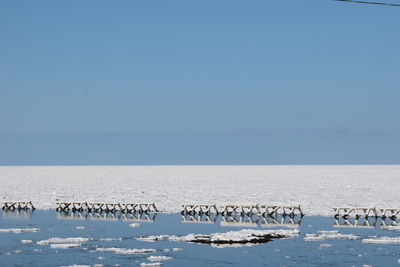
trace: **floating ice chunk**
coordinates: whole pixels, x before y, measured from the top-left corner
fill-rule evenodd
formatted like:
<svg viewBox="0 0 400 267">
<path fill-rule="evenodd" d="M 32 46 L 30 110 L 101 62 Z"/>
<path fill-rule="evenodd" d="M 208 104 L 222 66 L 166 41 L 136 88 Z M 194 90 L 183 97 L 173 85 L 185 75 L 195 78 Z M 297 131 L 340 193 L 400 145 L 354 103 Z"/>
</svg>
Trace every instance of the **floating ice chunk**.
<svg viewBox="0 0 400 267">
<path fill-rule="evenodd" d="M 367 243 L 382 244 L 400 244 L 400 237 L 387 237 L 383 236 L 385 237 L 374 237 L 363 239 L 362 240 L 363 243 Z"/>
<path fill-rule="evenodd" d="M 400 231 L 400 225 L 391 225 L 387 226 L 384 227 L 382 226 L 380 227 L 388 230 L 393 230 Z"/>
<path fill-rule="evenodd" d="M 263 243 L 279 238 L 287 238 L 296 236 L 299 234 L 299 230 L 296 229 L 292 230 L 261 230 L 245 229 L 238 231 L 232 231 L 224 233 L 215 233 L 203 235 L 204 234 L 191 234 L 184 236 L 170 236 L 167 240 L 176 241 L 193 242 L 197 243 L 214 244 L 235 244 L 258 243 Z"/>
<path fill-rule="evenodd" d="M 172 236 L 168 235 L 149 235 L 151 236 L 141 237 L 137 237 L 136 240 L 149 242 L 153 242 L 163 240 L 169 239 Z"/>
<path fill-rule="evenodd" d="M 153 263 L 141 263 L 140 266 L 143 267 L 151 267 L 160 266 L 163 264 L 159 262 L 155 262 Z"/>
<path fill-rule="evenodd" d="M 306 236 L 304 239 L 304 241 L 320 241 L 328 239 L 352 239 L 350 240 L 358 239 L 359 237 L 355 235 L 351 234 L 342 234 L 338 232 L 340 231 L 318 231 L 317 234 L 306 234 Z"/>
<path fill-rule="evenodd" d="M 178 251 L 182 251 L 184 249 L 180 248 L 173 248 L 172 251 L 176 251 L 174 252 Z"/>
<path fill-rule="evenodd" d="M 158 251 L 155 249 L 136 249 L 118 248 L 113 247 L 109 248 L 96 248 L 96 251 L 99 252 L 113 252 L 117 254 L 141 254 L 152 253 Z"/>
<path fill-rule="evenodd" d="M 102 238 L 98 240 L 104 242 L 115 241 L 122 241 L 122 240 L 121 236 L 120 238 Z"/>
<path fill-rule="evenodd" d="M 54 244 L 51 244 L 50 247 L 55 249 L 60 248 L 58 249 L 63 249 L 79 247 L 81 246 L 81 243 L 58 243 Z"/>
<path fill-rule="evenodd" d="M 32 232 L 39 232 L 39 229 L 37 228 L 24 228 L 26 229 L 20 228 L 9 228 L 7 229 L 0 229 L 0 233 L 15 233 Z"/>
<path fill-rule="evenodd" d="M 172 257 L 164 256 L 149 256 L 147 259 L 150 261 L 163 261 L 172 259 Z"/>
<path fill-rule="evenodd" d="M 146 241 L 152 242 L 160 240 L 165 240 L 183 242 L 190 242 L 217 245 L 239 244 L 264 243 L 272 240 L 272 239 L 293 237 L 298 235 L 299 231 L 297 229 L 293 230 L 261 230 L 246 229 L 238 231 L 232 231 L 224 233 L 198 234 L 189 234 L 184 236 L 168 235 L 164 235 L 141 237 L 136 238 L 137 240 Z"/>
<path fill-rule="evenodd" d="M 78 230 L 82 230 L 86 228 L 83 226 L 77 226 L 76 229 Z"/>
<path fill-rule="evenodd" d="M 318 233 L 323 234 L 337 234 L 340 232 L 337 230 L 320 230 L 322 231 L 318 231 Z"/>
<path fill-rule="evenodd" d="M 65 243 L 63 244 L 70 243 L 81 243 L 89 241 L 91 239 L 87 238 L 78 237 L 76 238 L 52 238 L 45 240 L 43 240 L 36 242 L 38 245 L 48 245 L 52 243 Z"/>
<path fill-rule="evenodd" d="M 26 244 L 31 243 L 34 241 L 30 240 L 21 240 L 21 243 L 25 243 Z"/>
<path fill-rule="evenodd" d="M 251 243 L 233 243 L 221 244 L 217 244 L 211 243 L 210 245 L 211 247 L 220 248 L 233 248 L 250 247 L 254 246 L 257 244 Z"/>
<path fill-rule="evenodd" d="M 60 266 L 61 267 L 92 267 L 89 265 L 82 265 L 72 264 L 74 265 Z"/>
<path fill-rule="evenodd" d="M 320 244 L 319 248 L 331 247 L 333 245 L 331 244 Z"/>
<path fill-rule="evenodd" d="M 128 225 L 131 227 L 135 227 L 133 228 L 138 227 L 141 225 L 138 223 L 132 223 Z"/>
</svg>

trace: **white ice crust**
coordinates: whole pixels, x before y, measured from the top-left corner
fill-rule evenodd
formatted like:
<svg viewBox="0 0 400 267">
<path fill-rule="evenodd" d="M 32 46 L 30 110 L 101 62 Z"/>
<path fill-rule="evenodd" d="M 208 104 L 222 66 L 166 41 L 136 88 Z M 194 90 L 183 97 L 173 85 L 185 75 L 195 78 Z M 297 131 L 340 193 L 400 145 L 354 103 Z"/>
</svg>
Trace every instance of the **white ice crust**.
<svg viewBox="0 0 400 267">
<path fill-rule="evenodd" d="M 98 240 L 104 242 L 117 241 L 122 241 L 122 238 L 120 237 L 118 238 L 102 238 Z"/>
<path fill-rule="evenodd" d="M 288 238 L 298 236 L 299 232 L 300 231 L 296 229 L 292 230 L 261 230 L 245 229 L 238 231 L 233 231 L 222 233 L 200 234 L 190 234 L 182 236 L 172 235 L 157 235 L 135 238 L 141 241 L 153 242 L 161 240 L 165 240 L 181 242 L 187 242 L 206 241 L 210 243 L 218 243 L 225 242 L 230 243 L 249 242 L 253 242 L 267 235 L 278 238 L 279 237 Z M 225 245 L 218 244 L 218 247 L 221 247 Z M 229 244 L 230 248 L 231 247 L 236 245 Z M 237 244 L 237 246 L 243 246 L 243 244 Z"/>
<path fill-rule="evenodd" d="M 172 257 L 164 256 L 149 256 L 147 259 L 147 260 L 152 261 L 156 261 L 156 262 L 160 261 L 164 261 L 172 259 Z"/>
<path fill-rule="evenodd" d="M 351 165 L 335 166 L 331 165 L 249 166 L 234 166 L 0 166 L 0 180 L 2 184 L 0 191 L 0 198 L 9 201 L 19 200 L 22 195 L 24 199 L 33 201 L 35 207 L 42 209 L 55 208 L 58 201 L 137 202 L 155 202 L 160 211 L 179 212 L 182 204 L 189 203 L 214 203 L 218 205 L 225 203 L 267 203 L 300 204 L 306 215 L 332 215 L 332 207 L 344 206 L 383 207 L 396 207 L 400 201 L 398 190 L 400 186 L 400 165 Z"/>
<path fill-rule="evenodd" d="M 89 238 L 78 237 L 70 238 L 62 238 L 54 237 L 56 238 L 52 238 L 45 240 L 43 240 L 36 242 L 38 245 L 42 245 L 61 244 L 70 244 L 74 243 L 79 244 L 86 242 L 90 240 Z"/>
<path fill-rule="evenodd" d="M 361 237 L 351 234 L 342 234 L 338 232 L 340 231 L 319 231 L 315 234 L 306 234 L 306 237 L 303 239 L 306 241 L 321 241 L 329 239 L 351 239 L 351 240 L 355 239 L 359 239 Z"/>
<path fill-rule="evenodd" d="M 160 266 L 163 264 L 160 262 L 152 262 L 148 263 L 141 263 L 140 266 L 143 267 L 153 267 Z"/>
<path fill-rule="evenodd" d="M 362 239 L 362 242 L 365 243 L 382 244 L 400 244 L 400 237 L 388 237 L 382 236 L 384 237 L 372 237 L 364 239 Z"/>
<path fill-rule="evenodd" d="M 204 235 L 202 234 L 191 234 L 184 236 L 170 236 L 167 240 L 173 241 L 177 241 L 190 242 L 195 241 L 201 239 L 208 239 L 212 242 L 218 242 L 222 241 L 227 242 L 239 242 L 246 241 L 250 242 L 257 236 L 271 235 L 273 237 L 283 236 L 285 238 L 297 236 L 299 234 L 299 230 L 296 229 L 292 230 L 262 230 L 245 229 L 238 231 L 232 231 L 224 233 L 213 233 Z"/>
<path fill-rule="evenodd" d="M 37 228 L 8 228 L 4 229 L 0 229 L 0 233 L 15 233 L 32 232 L 39 232 L 39 229 Z"/>
<path fill-rule="evenodd" d="M 50 244 L 50 247 L 56 249 L 63 249 L 79 247 L 81 246 L 81 243 L 69 243 L 61 244 L 58 243 L 54 244 Z"/>
<path fill-rule="evenodd" d="M 109 248 L 96 248 L 96 251 L 99 252 L 113 252 L 117 254 L 143 254 L 152 253 L 158 251 L 155 249 L 134 249 L 120 248 L 113 247 Z"/>
</svg>

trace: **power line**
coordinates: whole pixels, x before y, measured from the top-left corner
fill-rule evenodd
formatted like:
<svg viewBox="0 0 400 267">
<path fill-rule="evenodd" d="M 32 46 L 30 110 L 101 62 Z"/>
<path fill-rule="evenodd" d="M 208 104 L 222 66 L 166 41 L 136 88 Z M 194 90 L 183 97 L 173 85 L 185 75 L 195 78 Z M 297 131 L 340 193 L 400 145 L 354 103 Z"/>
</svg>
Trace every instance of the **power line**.
<svg viewBox="0 0 400 267">
<path fill-rule="evenodd" d="M 352 3 L 367 4 L 379 5 L 392 6 L 400 7 L 400 4 L 389 3 L 381 2 L 371 2 L 367 1 L 351 0 L 333 0 L 335 1 L 348 2 Z"/>
</svg>

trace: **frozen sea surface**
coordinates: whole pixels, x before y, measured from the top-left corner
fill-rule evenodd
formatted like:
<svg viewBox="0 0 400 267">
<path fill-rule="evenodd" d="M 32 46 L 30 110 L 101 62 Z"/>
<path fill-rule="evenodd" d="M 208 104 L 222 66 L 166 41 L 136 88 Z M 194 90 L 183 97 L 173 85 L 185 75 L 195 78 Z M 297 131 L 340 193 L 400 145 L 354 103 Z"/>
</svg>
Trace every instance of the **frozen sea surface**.
<svg viewBox="0 0 400 267">
<path fill-rule="evenodd" d="M 37 208 L 47 209 L 54 208 L 58 201 L 134 202 L 155 202 L 158 208 L 164 211 L 178 212 L 182 203 L 211 203 L 222 204 L 227 202 L 244 203 L 267 203 L 300 204 L 307 215 L 332 215 L 331 208 L 337 206 L 361 206 L 398 207 L 400 200 L 398 192 L 400 185 L 400 165 L 373 165 L 313 166 L 302 166 L 64 166 L 20 167 L 8 166 L 0 167 L 0 197 L 1 201 L 31 200 Z"/>
<path fill-rule="evenodd" d="M 257 220 L 257 223 L 251 223 L 249 218 L 224 218 L 220 216 L 213 218 L 190 216 L 183 217 L 179 214 L 160 214 L 133 219 L 115 216 L 94 217 L 84 213 L 61 213 L 45 210 L 37 210 L 33 212 L 0 212 L 0 229 L 40 229 L 36 231 L 0 231 L 0 266 L 154 266 L 218 266 L 222 267 L 233 266 L 348 266 L 395 266 L 399 266 L 400 254 L 400 243 L 383 242 L 398 240 L 400 232 L 381 227 L 385 223 L 398 224 L 400 221 L 389 221 L 383 222 L 379 219 L 370 218 L 370 222 L 357 221 L 357 227 L 353 227 L 356 221 L 335 220 L 331 217 L 306 216 L 302 218 L 293 218 L 296 222 L 292 224 L 288 217 L 285 224 L 280 225 L 281 218 L 276 218 L 276 223 Z M 214 245 L 185 242 L 192 234 L 199 235 L 218 236 L 227 239 L 237 239 L 245 233 L 251 232 L 289 233 L 288 238 L 276 239 L 262 244 L 229 244 Z M 133 228 L 128 224 L 140 220 L 140 226 Z M 170 236 L 182 236 L 182 240 L 169 240 Z M 149 242 L 150 238 L 141 240 L 141 237 L 153 237 L 153 242 Z M 380 241 L 368 243 L 367 239 Z M 163 238 L 154 239 L 158 236 Z"/>
</svg>

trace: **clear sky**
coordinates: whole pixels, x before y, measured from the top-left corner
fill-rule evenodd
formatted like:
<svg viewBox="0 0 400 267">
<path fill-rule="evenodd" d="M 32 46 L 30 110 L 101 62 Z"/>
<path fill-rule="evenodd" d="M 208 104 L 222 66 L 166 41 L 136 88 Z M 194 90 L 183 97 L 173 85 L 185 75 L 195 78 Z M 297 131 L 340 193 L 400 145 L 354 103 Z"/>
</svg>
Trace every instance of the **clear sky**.
<svg viewBox="0 0 400 267">
<path fill-rule="evenodd" d="M 234 0 L 170 1 L 70 1 L 43 0 L 39 1 L 0 0 L 0 165 L 175 164 L 400 164 L 400 7 L 381 6 L 324 0 L 268 0 L 240 1 Z"/>
</svg>

